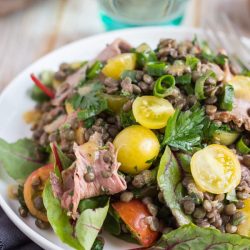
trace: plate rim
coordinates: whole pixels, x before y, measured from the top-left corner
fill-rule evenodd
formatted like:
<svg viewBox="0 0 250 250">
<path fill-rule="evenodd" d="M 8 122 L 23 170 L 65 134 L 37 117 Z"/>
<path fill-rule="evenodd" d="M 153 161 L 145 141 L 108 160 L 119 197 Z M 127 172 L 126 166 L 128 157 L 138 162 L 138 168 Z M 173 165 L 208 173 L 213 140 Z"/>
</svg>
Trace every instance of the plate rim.
<svg viewBox="0 0 250 250">
<path fill-rule="evenodd" d="M 42 61 L 49 57 L 51 57 L 55 54 L 74 46 L 79 43 L 103 38 L 107 38 L 111 37 L 113 38 L 122 36 L 125 37 L 129 33 L 148 31 L 160 32 L 162 31 L 170 33 L 171 31 L 175 32 L 185 33 L 189 32 L 193 34 L 199 34 L 202 30 L 198 28 L 189 27 L 181 26 L 149 26 L 145 27 L 140 27 L 124 29 L 101 33 L 83 38 L 69 43 L 62 46 L 50 52 L 39 58 L 25 68 L 12 79 L 6 87 L 1 91 L 0 98 L 0 103 L 8 93 L 15 89 L 16 86 L 22 77 L 24 75 L 31 71 L 32 67 L 33 68 Z M 63 250 L 61 247 L 52 242 L 45 238 L 35 231 L 25 223 L 11 207 L 7 203 L 7 199 L 6 201 L 0 192 L 0 205 L 5 213 L 13 223 L 17 226 L 20 231 L 26 235 L 29 239 L 33 241 L 40 246 L 46 249 L 55 250 Z"/>
</svg>

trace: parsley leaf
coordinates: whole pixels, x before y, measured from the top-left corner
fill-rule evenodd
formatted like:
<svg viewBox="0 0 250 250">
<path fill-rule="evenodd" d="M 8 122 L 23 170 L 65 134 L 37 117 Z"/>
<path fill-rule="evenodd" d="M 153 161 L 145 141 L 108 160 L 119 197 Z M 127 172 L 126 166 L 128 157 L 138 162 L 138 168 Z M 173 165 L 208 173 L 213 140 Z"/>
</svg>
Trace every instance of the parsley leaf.
<svg viewBox="0 0 250 250">
<path fill-rule="evenodd" d="M 163 140 L 162 145 L 168 145 L 172 147 L 186 151 L 191 151 L 195 147 L 200 146 L 202 138 L 202 132 L 204 125 L 203 123 L 205 118 L 205 114 L 204 109 L 196 106 L 192 109 L 184 112 L 179 111 L 181 110 L 176 110 L 174 114 L 168 121 L 165 131 L 164 139 Z"/>
<path fill-rule="evenodd" d="M 134 117 L 132 111 L 124 112 L 126 111 L 121 111 L 120 116 L 119 115 L 121 125 L 123 128 L 136 124 L 135 118 Z"/>
<path fill-rule="evenodd" d="M 107 100 L 102 96 L 103 85 L 99 82 L 92 82 L 94 83 L 90 83 L 86 84 L 80 88 L 79 88 L 77 93 L 69 100 L 70 102 L 73 106 L 75 110 L 79 110 L 78 113 L 78 118 L 82 120 L 85 120 L 96 115 L 97 115 L 108 108 Z"/>
</svg>

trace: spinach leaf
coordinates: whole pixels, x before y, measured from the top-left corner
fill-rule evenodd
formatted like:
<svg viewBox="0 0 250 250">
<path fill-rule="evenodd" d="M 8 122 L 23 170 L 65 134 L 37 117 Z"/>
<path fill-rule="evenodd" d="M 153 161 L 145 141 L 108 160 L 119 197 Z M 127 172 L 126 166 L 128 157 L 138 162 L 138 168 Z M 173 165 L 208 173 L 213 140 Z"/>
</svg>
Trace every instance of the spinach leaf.
<svg viewBox="0 0 250 250">
<path fill-rule="evenodd" d="M 90 250 L 95 241 L 96 238 L 100 230 L 107 215 L 107 214 L 109 207 L 109 200 L 104 207 L 100 207 L 95 209 L 87 209 L 83 211 L 78 219 L 76 224 L 75 231 L 76 236 L 80 243 L 84 248 L 84 250 Z"/>
<path fill-rule="evenodd" d="M 70 217 L 68 217 L 66 213 L 62 208 L 60 202 L 57 198 L 54 197 L 50 183 L 47 183 L 43 192 L 43 202 L 45 207 L 47 211 L 47 216 L 50 223 L 54 231 L 61 241 L 67 244 L 76 249 L 83 250 L 85 250 L 81 245 L 78 239 L 74 237 L 74 231 L 73 227 L 70 222 Z"/>
<path fill-rule="evenodd" d="M 201 143 L 202 135 L 202 130 L 204 125 L 205 113 L 203 108 L 195 107 L 192 109 L 184 112 L 180 112 L 180 110 L 176 110 L 174 114 L 168 121 L 165 131 L 164 139 L 163 140 L 162 145 L 168 145 L 186 151 L 191 151 L 195 146 L 199 147 Z"/>
<path fill-rule="evenodd" d="M 42 147 L 33 141 L 29 139 L 25 138 L 26 139 L 20 139 L 14 143 L 9 143 L 4 140 L 0 138 L 0 162 L 2 163 L 3 167 L 12 178 L 17 179 L 23 180 L 27 178 L 31 172 L 42 166 L 45 162 L 46 158 Z"/>
<path fill-rule="evenodd" d="M 94 197 L 81 200 L 79 204 L 78 208 L 80 212 L 80 213 L 87 209 L 94 209 L 99 207 L 103 207 L 107 202 L 108 201 L 108 197 L 106 196 L 97 196 L 99 197 Z"/>
<path fill-rule="evenodd" d="M 67 155 L 64 154 L 60 148 L 56 143 L 50 143 L 55 163 L 58 164 L 57 160 L 58 161 L 61 161 L 59 162 L 60 166 L 62 166 L 63 169 L 67 169 L 73 162 L 72 159 L 68 158 Z"/>
<path fill-rule="evenodd" d="M 157 244 L 149 249 L 154 250 L 169 250 L 192 249 L 207 250 L 205 249 L 214 250 L 223 250 L 227 249 L 234 250 L 245 250 L 249 249 L 250 242 L 249 238 L 245 237 L 235 234 L 222 233 L 218 230 L 210 228 L 204 228 L 198 227 L 192 224 L 190 224 L 181 227 L 169 233 L 163 235 Z"/>
<path fill-rule="evenodd" d="M 73 226 L 70 222 L 70 218 L 62 208 L 59 200 L 54 197 L 50 183 L 47 183 L 43 192 L 43 199 L 44 205 L 47 211 L 47 216 L 50 223 L 54 231 L 61 240 L 65 243 L 76 249 L 83 250 L 90 250 L 97 236 L 106 216 L 109 206 L 109 202 L 106 202 L 105 207 L 99 207 L 95 209 L 87 209 L 83 211 L 77 221 L 75 228 Z"/>
<path fill-rule="evenodd" d="M 120 218 L 117 213 L 116 213 L 112 207 L 111 205 L 108 212 L 108 213 L 103 226 L 106 231 L 113 235 L 117 236 L 121 234 L 121 227 Z"/>
<path fill-rule="evenodd" d="M 103 238 L 101 237 L 97 237 L 91 249 L 92 250 L 102 250 L 104 246 L 105 243 Z"/>
<path fill-rule="evenodd" d="M 25 202 L 24 197 L 24 191 L 23 193 L 24 186 L 22 185 L 18 185 L 18 189 L 17 198 L 19 202 L 22 207 L 23 208 L 28 211 L 28 209 Z"/>
<path fill-rule="evenodd" d="M 35 85 L 34 85 L 30 91 L 30 97 L 35 101 L 41 103 L 49 100 L 50 98 L 39 88 Z M 54 75 L 54 72 L 44 70 L 46 71 L 42 71 L 39 75 L 39 78 L 43 84 L 47 86 L 51 86 L 52 84 L 53 79 Z"/>
<path fill-rule="evenodd" d="M 181 170 L 176 160 L 169 147 L 166 147 L 161 159 L 157 176 L 157 180 L 159 188 L 163 192 L 163 196 L 166 204 L 170 209 L 177 222 L 180 226 L 191 222 L 190 218 L 184 214 L 181 207 L 180 202 L 184 197 L 184 189 L 181 182 L 182 176 Z"/>
</svg>

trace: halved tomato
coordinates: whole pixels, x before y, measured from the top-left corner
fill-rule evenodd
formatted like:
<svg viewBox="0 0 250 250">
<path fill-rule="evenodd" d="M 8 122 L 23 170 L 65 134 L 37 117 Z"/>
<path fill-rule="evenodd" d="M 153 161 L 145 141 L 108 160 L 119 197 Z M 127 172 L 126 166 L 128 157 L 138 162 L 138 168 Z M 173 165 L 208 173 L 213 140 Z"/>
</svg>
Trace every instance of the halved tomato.
<svg viewBox="0 0 250 250">
<path fill-rule="evenodd" d="M 139 200 L 132 200 L 128 202 L 125 202 L 119 201 L 112 204 L 113 207 L 120 217 L 128 227 L 129 229 L 137 239 L 143 247 L 148 247 L 152 245 L 157 239 L 160 233 L 152 231 L 149 226 L 145 221 L 146 217 L 151 215 L 148 210 L 145 204 L 144 204 Z"/>
<path fill-rule="evenodd" d="M 227 193 L 234 189 L 239 183 L 241 178 L 241 171 L 240 164 L 236 155 L 228 148 L 224 146 L 217 144 L 211 144 L 203 149 L 198 151 L 192 156 L 191 163 L 191 172 L 195 182 L 203 191 L 207 191 L 214 194 L 218 194 Z"/>
<path fill-rule="evenodd" d="M 107 64 L 106 64 L 102 70 L 102 73 L 107 76 L 115 79 L 119 79 L 124 70 L 132 70 L 135 68 L 136 64 L 136 55 L 133 53 L 123 53 L 121 54 L 116 56 L 108 60 Z"/>
<path fill-rule="evenodd" d="M 24 186 L 24 199 L 27 207 L 30 213 L 35 217 L 41 220 L 46 222 L 48 221 L 45 208 L 41 205 L 41 209 L 36 208 L 39 206 L 35 203 L 39 203 L 39 199 L 43 198 L 42 197 L 42 194 L 45 184 L 49 177 L 50 173 L 54 169 L 53 164 L 48 164 L 32 172 L 26 180 Z"/>
<path fill-rule="evenodd" d="M 173 115 L 174 111 L 174 109 L 172 105 L 168 100 L 161 98 L 153 96 L 140 96 L 142 97 L 137 97 L 133 103 L 133 108 L 132 106 L 134 116 L 137 122 L 143 126 L 147 128 L 154 129 L 159 129 L 165 127 L 169 118 Z"/>
<path fill-rule="evenodd" d="M 238 232 L 241 235 L 248 236 L 249 238 L 250 234 L 250 199 L 246 199 L 245 201 L 244 199 L 244 209 L 243 207 L 240 211 L 244 213 L 245 218 L 244 222 L 238 226 L 237 234 Z"/>
</svg>

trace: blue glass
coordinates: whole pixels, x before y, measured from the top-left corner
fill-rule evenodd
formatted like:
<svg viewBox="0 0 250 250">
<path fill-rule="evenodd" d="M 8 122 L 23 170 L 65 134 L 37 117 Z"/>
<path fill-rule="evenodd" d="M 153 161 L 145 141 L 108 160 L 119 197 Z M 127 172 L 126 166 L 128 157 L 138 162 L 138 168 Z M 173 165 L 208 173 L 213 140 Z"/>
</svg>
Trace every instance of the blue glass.
<svg viewBox="0 0 250 250">
<path fill-rule="evenodd" d="M 106 30 L 112 30 L 125 28 L 132 27 L 144 26 L 161 25 L 178 25 L 182 22 L 183 16 L 188 0 L 99 0 L 100 10 L 100 16 Z"/>
</svg>

